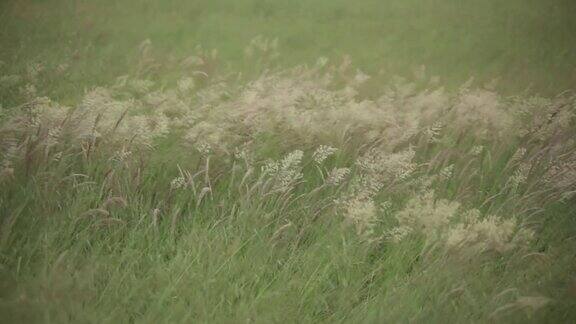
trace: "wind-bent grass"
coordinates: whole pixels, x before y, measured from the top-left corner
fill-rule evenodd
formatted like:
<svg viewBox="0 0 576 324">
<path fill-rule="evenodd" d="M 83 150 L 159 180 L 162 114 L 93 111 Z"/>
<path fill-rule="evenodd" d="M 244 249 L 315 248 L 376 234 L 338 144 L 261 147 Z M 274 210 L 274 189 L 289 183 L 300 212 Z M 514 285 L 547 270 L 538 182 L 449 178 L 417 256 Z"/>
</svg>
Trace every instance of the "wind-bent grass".
<svg viewBox="0 0 576 324">
<path fill-rule="evenodd" d="M 0 322 L 113 323 L 126 322 L 391 323 L 456 323 L 531 322 L 569 323 L 576 320 L 575 200 L 576 196 L 576 97 L 570 91 L 546 98 L 534 95 L 504 96 L 493 89 L 469 84 L 447 91 L 422 68 L 410 79 L 373 77 L 357 69 L 350 59 L 318 59 L 317 63 L 288 68 L 278 66 L 280 44 L 260 36 L 246 47 L 239 68 L 225 64 L 215 52 L 198 48 L 193 55 L 167 57 L 155 50 L 150 40 L 141 43 L 127 68 L 112 76 L 107 71 L 85 91 L 59 95 L 69 87 L 51 83 L 75 79 L 83 68 L 33 61 L 0 67 L 0 288 Z M 267 1 L 253 3 L 264 12 L 283 9 Z"/>
<path fill-rule="evenodd" d="M 7 321 L 90 322 L 248 322 L 405 322 L 569 321 L 575 317 L 573 229 L 575 220 L 572 209 L 576 179 L 574 147 L 574 97 L 565 94 L 555 98 L 503 98 L 493 92 L 465 87 L 452 94 L 433 87 L 423 74 L 417 83 L 393 83 L 371 99 L 362 95 L 370 77 L 355 71 L 346 60 L 342 65 L 320 62 L 315 66 L 267 73 L 246 82 L 209 73 L 211 54 L 201 53 L 178 64 L 190 64 L 194 73 L 182 78 L 171 88 L 158 88 L 152 80 L 122 76 L 112 87 L 93 89 L 72 109 L 36 95 L 31 74 L 18 99 L 21 103 L 7 110 L 2 123 L 2 221 L 0 247 L 2 258 L 2 318 Z M 141 46 L 140 66 L 150 64 L 150 42 Z"/>
</svg>

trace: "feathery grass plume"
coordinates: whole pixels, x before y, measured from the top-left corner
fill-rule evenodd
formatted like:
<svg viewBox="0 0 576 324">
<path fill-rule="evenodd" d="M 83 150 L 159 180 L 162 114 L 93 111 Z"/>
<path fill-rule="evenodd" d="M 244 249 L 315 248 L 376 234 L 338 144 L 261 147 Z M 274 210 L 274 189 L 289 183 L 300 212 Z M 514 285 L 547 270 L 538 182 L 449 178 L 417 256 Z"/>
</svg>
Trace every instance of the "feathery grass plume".
<svg viewBox="0 0 576 324">
<path fill-rule="evenodd" d="M 408 236 L 409 234 L 413 232 L 412 228 L 408 226 L 397 226 L 385 232 L 384 236 L 386 240 L 390 241 L 391 242 L 398 243 Z"/>
<path fill-rule="evenodd" d="M 184 77 L 179 80 L 178 79 L 177 85 L 178 91 L 183 94 L 187 94 L 189 92 L 193 89 L 194 89 L 195 85 L 194 79 L 190 77 Z"/>
<path fill-rule="evenodd" d="M 532 231 L 520 226 L 515 218 L 505 219 L 492 215 L 481 217 L 480 212 L 474 209 L 460 213 L 460 203 L 441 199 L 435 199 L 433 192 L 428 192 L 423 195 L 415 197 L 408 201 L 407 206 L 395 215 L 399 225 L 387 231 L 385 237 L 394 242 L 398 242 L 411 232 L 424 233 L 428 242 L 443 242 L 447 250 L 460 253 L 470 257 L 489 252 L 501 254 L 519 248 L 525 248 L 535 235 Z M 460 218 L 456 218 L 458 214 L 464 215 Z"/>
<path fill-rule="evenodd" d="M 170 184 L 170 188 L 173 190 L 183 189 L 184 188 L 188 187 L 189 183 L 188 182 L 184 177 L 180 176 L 173 179 Z"/>
<path fill-rule="evenodd" d="M 466 213 L 463 223 L 459 223 L 449 229 L 446 235 L 446 247 L 450 250 L 457 250 L 462 251 L 470 255 L 477 255 L 488 252 L 504 253 L 516 248 L 524 248 L 532 239 L 535 234 L 531 231 L 520 226 L 515 218 L 509 219 L 505 219 L 493 215 L 489 215 L 482 218 L 478 210 L 471 210 Z"/>
<path fill-rule="evenodd" d="M 115 152 L 110 159 L 112 161 L 118 163 L 124 162 L 126 161 L 132 156 L 133 152 L 129 150 L 124 147 L 122 147 L 122 149 Z"/>
<path fill-rule="evenodd" d="M 512 127 L 513 119 L 511 113 L 507 111 L 505 104 L 501 98 L 496 93 L 484 90 L 468 90 L 461 93 L 457 100 L 453 109 L 455 116 L 455 121 L 459 127 L 470 130 L 476 138 L 486 138 L 494 135 L 501 136 L 508 134 Z"/>
<path fill-rule="evenodd" d="M 352 224 L 355 228 L 358 235 L 368 238 L 373 235 L 373 229 L 377 221 L 377 209 L 373 200 L 367 199 L 352 199 L 345 202 L 345 208 L 344 217 L 347 223 Z"/>
<path fill-rule="evenodd" d="M 280 162 L 278 171 L 276 175 L 279 187 L 286 188 L 292 185 L 302 178 L 303 174 L 302 174 L 300 166 L 303 156 L 303 151 L 299 150 L 295 150 L 287 155 Z"/>
<path fill-rule="evenodd" d="M 519 167 L 515 170 L 512 176 L 508 179 L 508 183 L 510 187 L 515 189 L 526 182 L 528 179 L 531 168 L 532 170 L 532 165 L 529 163 L 521 163 Z"/>
<path fill-rule="evenodd" d="M 543 180 L 544 184 L 549 188 L 552 188 L 560 197 L 560 201 L 568 201 L 576 195 L 576 154 L 573 154 L 562 161 L 557 161 L 549 167 L 544 175 Z"/>
<path fill-rule="evenodd" d="M 337 203 L 342 208 L 345 218 L 349 220 L 356 225 L 357 231 L 363 235 L 371 234 L 376 218 L 376 210 L 373 199 L 382 189 L 386 185 L 392 184 L 395 181 L 401 181 L 411 174 L 416 167 L 412 160 L 415 153 L 411 147 L 407 150 L 396 153 L 387 153 L 381 150 L 375 149 L 369 150 L 356 161 L 359 174 L 352 178 L 350 187 L 343 197 L 337 199 Z"/>
<path fill-rule="evenodd" d="M 170 122 L 167 116 L 160 112 L 150 115 L 142 114 L 130 114 L 129 112 L 138 110 L 137 102 L 133 100 L 118 100 L 114 99 L 112 90 L 103 88 L 96 88 L 86 94 L 81 104 L 75 117 L 79 119 L 76 132 L 79 138 L 93 138 L 113 142 L 121 142 L 142 147 L 150 147 L 154 139 L 166 135 L 170 127 Z"/>
<path fill-rule="evenodd" d="M 350 173 L 350 169 L 348 168 L 333 168 L 328 174 L 325 181 L 326 184 L 332 186 L 337 186 L 343 182 L 345 178 L 347 178 Z"/>
<path fill-rule="evenodd" d="M 320 164 L 322 164 L 326 159 L 334 154 L 339 150 L 330 146 L 322 145 L 321 145 L 314 151 L 312 157 L 315 163 Z"/>
<path fill-rule="evenodd" d="M 523 147 L 519 147 L 511 158 L 509 163 L 514 164 L 516 164 L 522 161 L 522 159 L 526 156 L 527 152 L 527 149 Z"/>
<path fill-rule="evenodd" d="M 269 159 L 265 162 L 261 169 L 263 175 L 272 179 L 274 183 L 274 190 L 289 190 L 303 177 L 301 165 L 304 152 L 300 150 L 294 150 L 286 155 L 283 159 L 276 161 Z"/>
<path fill-rule="evenodd" d="M 483 145 L 475 145 L 470 149 L 469 153 L 474 156 L 478 156 L 483 153 L 485 149 Z"/>
<path fill-rule="evenodd" d="M 391 149 L 407 141 L 420 132 L 430 141 L 435 142 L 442 129 L 472 132 L 478 139 L 493 138 L 504 138 L 514 132 L 512 112 L 507 102 L 493 92 L 468 90 L 453 96 L 440 89 L 417 93 L 412 86 L 399 84 L 386 90 L 376 101 L 350 95 L 346 89 L 339 89 L 332 86 L 330 73 L 321 72 L 312 68 L 299 67 L 288 71 L 265 74 L 232 92 L 223 89 L 224 83 L 209 85 L 193 95 L 199 100 L 193 119 L 199 121 L 190 128 L 190 138 L 207 137 L 212 144 L 231 149 L 250 134 L 269 133 L 280 129 L 294 141 L 306 142 L 308 138 L 324 138 L 341 139 L 344 133 L 370 141 L 378 141 Z"/>
<path fill-rule="evenodd" d="M 202 155 L 206 157 L 210 155 L 213 151 L 213 150 L 212 146 L 208 143 L 204 142 L 200 142 L 196 144 L 196 148 Z"/>
<path fill-rule="evenodd" d="M 524 99 L 517 98 L 513 107 L 517 107 L 518 131 L 520 135 L 528 137 L 533 141 L 545 142 L 558 134 L 569 132 L 571 125 L 574 125 L 576 116 L 575 111 L 576 99 L 576 95 L 572 94 L 562 94 L 553 99 L 535 97 Z"/>
<path fill-rule="evenodd" d="M 436 122 L 431 126 L 425 129 L 424 131 L 424 135 L 428 143 L 434 143 L 438 142 L 438 138 L 444 126 L 441 122 Z"/>
<path fill-rule="evenodd" d="M 271 159 L 267 159 L 261 169 L 262 173 L 263 174 L 272 176 L 278 173 L 280 167 L 278 162 Z"/>
<path fill-rule="evenodd" d="M 371 149 L 359 158 L 356 163 L 362 172 L 367 175 L 375 178 L 378 182 L 387 183 L 398 180 L 399 181 L 403 180 L 410 176 L 416 169 L 417 165 L 413 161 L 415 155 L 415 151 L 413 147 L 409 147 L 408 149 L 394 153 L 389 153 L 383 150 L 375 149 Z"/>
<path fill-rule="evenodd" d="M 451 201 L 444 199 L 436 199 L 433 191 L 429 191 L 410 199 L 405 207 L 395 215 L 399 225 L 410 228 L 414 231 L 421 232 L 433 239 L 438 238 L 448 226 L 458 213 L 460 207 L 460 203 Z"/>
<path fill-rule="evenodd" d="M 440 170 L 439 175 L 441 179 L 446 180 L 450 179 L 452 176 L 454 172 L 454 168 L 455 168 L 454 164 L 451 164 L 447 166 Z"/>
<path fill-rule="evenodd" d="M 381 150 L 374 149 L 370 150 L 358 159 L 356 163 L 358 166 L 360 174 L 353 179 L 349 191 L 341 198 L 337 200 L 343 210 L 344 216 L 348 221 L 356 226 L 357 233 L 364 237 L 370 237 L 373 233 L 373 229 L 377 219 L 377 210 L 373 199 L 385 185 L 405 179 L 416 168 L 412 161 L 414 154 L 413 148 L 396 153 L 387 153 Z"/>
<path fill-rule="evenodd" d="M 46 146 L 53 146 L 57 145 L 60 139 L 62 131 L 62 129 L 59 125 L 55 127 L 48 130 L 48 132 L 46 142 Z"/>
<path fill-rule="evenodd" d="M 379 207 L 380 207 L 381 212 L 388 214 L 391 210 L 393 206 L 392 202 L 391 202 L 387 200 L 382 202 L 381 202 Z"/>
</svg>

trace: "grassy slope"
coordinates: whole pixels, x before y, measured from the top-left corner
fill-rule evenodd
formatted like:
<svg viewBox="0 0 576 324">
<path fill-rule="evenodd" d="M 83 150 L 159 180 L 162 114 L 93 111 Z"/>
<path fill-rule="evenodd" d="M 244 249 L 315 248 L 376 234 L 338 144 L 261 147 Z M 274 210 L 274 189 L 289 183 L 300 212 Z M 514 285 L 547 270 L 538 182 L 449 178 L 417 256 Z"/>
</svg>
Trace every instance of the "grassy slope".
<svg viewBox="0 0 576 324">
<path fill-rule="evenodd" d="M 107 190 L 124 195 L 130 206 L 112 212 L 126 224 L 95 229 L 92 220 L 77 217 L 100 205 L 111 192 L 103 190 L 110 164 L 106 155 L 86 161 L 72 155 L 68 160 L 43 166 L 32 177 L 19 170 L 12 182 L 0 189 L 1 235 L 0 322 L 234 322 L 241 321 L 272 322 L 488 322 L 495 309 L 513 302 L 516 295 L 545 295 L 556 301 L 538 312 L 514 311 L 497 319 L 507 322 L 569 322 L 575 319 L 576 302 L 567 289 L 574 272 L 573 238 L 576 218 L 568 205 L 552 205 L 539 215 L 539 238 L 531 248 L 547 253 L 546 260 L 526 261 L 525 254 L 489 262 L 454 263 L 440 255 L 422 263 L 422 241 L 418 238 L 394 245 L 366 246 L 330 212 L 324 213 L 321 221 L 307 228 L 308 208 L 323 197 L 310 197 L 281 211 L 277 205 L 237 190 L 226 181 L 221 182 L 213 197 L 198 208 L 187 194 L 172 196 L 167 189 L 179 166 L 194 169 L 198 163 L 169 140 L 158 145 L 160 152 L 148 158 L 138 185 L 134 184 L 136 165 L 119 171 Z M 72 66 L 67 77 L 47 75 L 37 87 L 41 93 L 71 103 L 94 84 L 110 84 L 119 74 L 134 73 L 136 47 L 144 38 L 151 38 L 161 55 L 188 55 L 198 43 L 207 48 L 218 48 L 232 70 L 251 70 L 241 58 L 244 45 L 256 34 L 279 37 L 283 65 L 314 61 L 319 55 L 336 56 L 348 53 L 365 70 L 385 69 L 401 75 L 417 64 L 425 64 L 449 85 L 459 84 L 473 74 L 483 80 L 502 77 L 502 91 L 519 91 L 531 85 L 547 94 L 575 86 L 575 23 L 569 19 L 574 10 L 568 1 L 487 1 L 465 4 L 461 1 L 364 1 L 360 4 L 343 1 L 240 1 L 225 3 L 221 1 L 100 1 L 96 4 L 67 1 L 7 1 L 0 4 L 0 59 L 8 63 L 8 71 L 22 71 L 28 62 L 39 60 L 52 67 L 66 61 Z M 478 165 L 483 183 L 474 185 L 479 191 L 471 205 L 496 193 L 507 162 L 516 146 L 493 148 L 494 162 Z M 272 247 L 272 236 L 288 219 L 306 232 L 288 232 Z M 166 205 L 171 212 L 156 227 L 151 225 L 150 211 Z M 454 198 L 460 184 L 455 180 L 435 189 L 440 196 Z M 86 174 L 98 185 L 73 186 L 70 172 Z M 264 156 L 279 149 L 271 142 L 259 148 Z M 174 71 L 158 69 L 156 79 L 170 79 Z M 313 184 L 319 181 L 308 167 L 305 180 Z M 1 93 L 2 99 L 11 103 L 14 93 Z M 340 163 L 352 160 L 353 150 L 349 150 Z M 454 157 L 452 162 L 464 164 L 467 157 Z M 468 151 L 471 145 L 465 144 L 460 150 Z M 406 197 L 396 197 L 401 205 Z"/>
<path fill-rule="evenodd" d="M 225 61 L 239 66 L 244 46 L 257 34 L 279 39 L 284 63 L 290 65 L 313 61 L 320 56 L 337 57 L 349 53 L 359 66 L 372 72 L 384 69 L 387 74 L 404 74 L 422 64 L 428 66 L 432 74 L 441 76 L 447 84 L 458 85 L 473 76 L 485 82 L 497 78 L 503 79 L 499 90 L 523 90 L 529 87 L 550 94 L 573 87 L 576 81 L 576 35 L 576 24 L 572 18 L 576 12 L 576 6 L 568 0 L 538 1 L 469 1 L 365 0 L 360 2 L 316 0 L 312 1 L 293 0 L 284 2 L 261 0 L 215 1 L 125 1 L 29 1 L 2 1 L 1 8 L 0 39 L 2 43 L 0 59 L 10 62 L 27 62 L 31 59 L 46 61 L 57 64 L 67 60 L 79 68 L 63 92 L 68 93 L 70 87 L 80 87 L 109 80 L 130 67 L 129 54 L 144 39 L 149 38 L 165 53 L 180 55 L 190 53 L 198 43 L 209 49 L 218 48 Z"/>
</svg>

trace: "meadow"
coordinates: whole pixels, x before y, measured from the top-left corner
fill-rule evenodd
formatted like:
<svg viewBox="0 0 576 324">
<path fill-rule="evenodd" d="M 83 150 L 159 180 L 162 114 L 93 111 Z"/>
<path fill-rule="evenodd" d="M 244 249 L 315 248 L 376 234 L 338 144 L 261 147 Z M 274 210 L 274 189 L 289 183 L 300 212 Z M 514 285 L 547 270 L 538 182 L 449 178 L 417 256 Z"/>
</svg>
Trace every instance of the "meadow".
<svg viewBox="0 0 576 324">
<path fill-rule="evenodd" d="M 576 318 L 576 22 L 576 5 L 567 0 L 531 1 L 302 0 L 92 1 L 66 0 L 7 0 L 0 2 L 0 323 L 574 323 Z"/>
</svg>

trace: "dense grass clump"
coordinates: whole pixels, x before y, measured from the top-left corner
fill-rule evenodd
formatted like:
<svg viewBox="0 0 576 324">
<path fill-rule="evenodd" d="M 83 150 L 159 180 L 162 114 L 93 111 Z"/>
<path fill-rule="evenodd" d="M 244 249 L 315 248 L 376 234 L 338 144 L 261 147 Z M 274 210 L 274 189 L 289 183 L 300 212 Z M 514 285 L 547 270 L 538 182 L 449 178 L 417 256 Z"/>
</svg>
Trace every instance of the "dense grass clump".
<svg viewBox="0 0 576 324">
<path fill-rule="evenodd" d="M 284 70 L 267 69 L 250 79 L 216 73 L 217 57 L 201 50 L 197 55 L 174 61 L 185 73 L 172 84 L 159 84 L 145 73 L 120 77 L 111 86 L 94 88 L 72 105 L 64 105 L 36 93 L 38 76 L 57 72 L 30 66 L 26 75 L 4 77 L 3 91 L 11 92 L 15 103 L 3 111 L 0 142 L 2 156 L 0 210 L 2 217 L 0 248 L 2 293 L 0 313 L 5 321 L 94 322 L 282 322 L 406 322 L 570 321 L 574 319 L 574 203 L 576 188 L 575 97 L 566 93 L 553 98 L 531 97 L 503 97 L 490 90 L 466 85 L 454 92 L 445 91 L 422 71 L 413 82 L 400 79 L 378 88 L 348 61 L 331 63 L 321 58 L 316 65 Z M 143 71 L 154 60 L 150 41 L 142 43 L 139 64 Z M 249 48 L 250 57 L 266 57 L 269 41 L 258 39 Z"/>
<path fill-rule="evenodd" d="M 570 75 L 535 82 L 546 96 L 529 91 L 509 93 L 519 70 L 537 79 L 539 69 L 569 67 L 572 51 L 557 52 L 558 64 L 542 62 L 531 70 L 521 61 L 503 59 L 478 70 L 481 82 L 458 83 L 466 73 L 445 68 L 454 62 L 446 53 L 461 59 L 470 48 L 428 47 L 440 38 L 467 40 L 450 24 L 438 25 L 455 10 L 486 12 L 493 0 L 477 6 L 445 1 L 417 24 L 410 23 L 438 4 L 424 1 L 419 8 L 410 1 L 368 1 L 354 8 L 344 1 L 294 1 L 293 7 L 270 1 L 239 0 L 226 7 L 222 1 L 143 2 L 134 15 L 125 15 L 129 2 L 104 2 L 108 6 L 61 0 L 50 9 L 44 1 L 10 1 L 0 4 L 0 40 L 9 46 L 0 49 L 0 191 L 0 323 L 239 323 L 334 323 L 570 323 L 576 321 L 576 94 L 550 90 L 561 85 L 573 85 Z M 395 78 L 389 69 L 378 72 L 375 20 L 379 8 L 392 16 L 403 14 L 407 23 L 384 21 L 382 26 L 396 26 L 407 41 L 387 37 L 390 57 L 398 71 L 427 59 L 406 57 L 406 52 L 429 57 L 432 68 L 421 67 Z M 350 34 L 334 32 L 322 47 L 308 48 L 323 34 L 295 37 L 285 23 L 291 17 L 318 30 L 350 30 Z M 561 23 L 545 24 L 531 15 L 492 15 L 492 20 L 508 22 L 505 29 L 526 36 L 528 22 L 554 29 Z M 560 28 L 543 52 L 515 47 L 509 49 L 510 58 L 524 52 L 530 65 L 574 36 Z M 192 25 L 200 30 L 190 38 L 223 48 L 222 52 L 184 46 L 168 51 L 169 44 L 189 44 L 183 35 Z M 280 39 L 257 36 L 240 49 L 239 42 L 256 30 L 255 17 Z M 502 69 L 503 83 L 488 83 L 489 71 L 510 63 L 510 70 Z M 475 62 L 488 62 L 495 47 L 485 49 L 467 58 Z M 560 0 L 553 0 L 549 16 L 560 20 L 572 10 L 559 11 Z M 468 19 L 461 32 L 479 31 L 485 20 Z M 152 37 L 133 46 L 139 29 Z M 502 33 L 491 42 L 510 42 L 511 33 Z M 371 45 L 359 46 L 357 34 L 365 35 Z M 224 21 L 234 21 L 215 30 L 211 20 Z M 409 50 L 404 42 L 424 47 L 427 51 Z M 435 25 L 442 33 L 423 33 Z M 175 18 L 192 15 L 191 24 Z M 450 83 L 434 76 L 439 69 Z M 111 27 L 133 31 L 113 34 Z M 515 12 L 508 3 L 499 12 Z M 538 5 L 527 3 L 527 14 Z"/>
</svg>

